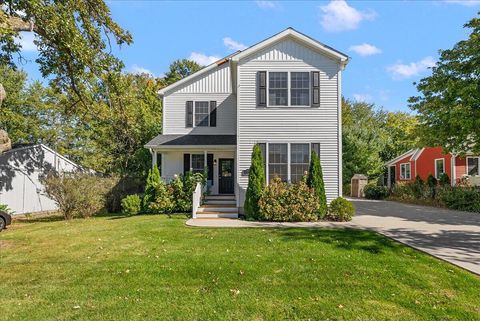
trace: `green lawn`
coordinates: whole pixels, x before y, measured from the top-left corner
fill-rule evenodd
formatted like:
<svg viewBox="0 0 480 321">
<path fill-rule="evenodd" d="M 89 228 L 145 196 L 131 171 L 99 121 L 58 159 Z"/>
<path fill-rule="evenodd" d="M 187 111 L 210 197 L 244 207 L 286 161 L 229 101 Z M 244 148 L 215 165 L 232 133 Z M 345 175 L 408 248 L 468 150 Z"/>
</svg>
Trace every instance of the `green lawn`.
<svg viewBox="0 0 480 321">
<path fill-rule="evenodd" d="M 16 223 L 8 230 L 0 233 L 0 270 L 1 320 L 310 320 L 480 320 L 480 278 L 371 232 L 350 230 L 269 229 L 209 229 L 185 227 L 183 217 L 169 219 L 163 216 L 116 217 L 112 216 L 67 222 L 53 219 Z"/>
</svg>

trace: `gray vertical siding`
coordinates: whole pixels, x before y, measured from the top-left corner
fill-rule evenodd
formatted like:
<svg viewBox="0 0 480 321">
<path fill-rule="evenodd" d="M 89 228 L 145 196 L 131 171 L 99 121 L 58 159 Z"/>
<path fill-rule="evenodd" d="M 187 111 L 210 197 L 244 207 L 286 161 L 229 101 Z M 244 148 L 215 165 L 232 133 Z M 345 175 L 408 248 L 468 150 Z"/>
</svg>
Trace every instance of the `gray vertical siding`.
<svg viewBox="0 0 480 321">
<path fill-rule="evenodd" d="M 339 94 L 338 79 L 340 67 L 338 63 L 292 40 L 284 40 L 241 60 L 238 66 L 238 98 L 237 153 L 238 157 L 237 168 L 239 205 L 243 206 L 244 194 L 249 178 L 241 175 L 242 172 L 250 167 L 252 146 L 257 142 L 321 142 L 321 162 L 323 169 L 327 197 L 329 201 L 339 196 L 340 153 L 339 136 Z M 320 107 L 275 107 L 257 108 L 256 103 L 256 74 L 258 70 L 275 71 L 309 71 L 318 70 L 320 74 Z"/>
</svg>

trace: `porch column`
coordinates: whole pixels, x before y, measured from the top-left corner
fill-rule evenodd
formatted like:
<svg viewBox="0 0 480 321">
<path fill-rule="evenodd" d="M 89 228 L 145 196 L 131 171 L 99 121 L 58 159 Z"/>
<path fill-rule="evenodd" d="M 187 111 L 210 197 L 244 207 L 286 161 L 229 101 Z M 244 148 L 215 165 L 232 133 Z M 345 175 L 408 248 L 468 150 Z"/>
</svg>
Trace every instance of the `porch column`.
<svg viewBox="0 0 480 321">
<path fill-rule="evenodd" d="M 451 165 L 451 185 L 454 186 L 456 185 L 456 155 L 452 154 Z"/>
<path fill-rule="evenodd" d="M 204 150 L 204 169 L 207 165 L 207 154 L 208 154 L 207 150 Z"/>
<path fill-rule="evenodd" d="M 154 150 L 152 156 L 152 168 L 154 168 L 157 164 L 157 152 L 158 151 Z"/>
</svg>

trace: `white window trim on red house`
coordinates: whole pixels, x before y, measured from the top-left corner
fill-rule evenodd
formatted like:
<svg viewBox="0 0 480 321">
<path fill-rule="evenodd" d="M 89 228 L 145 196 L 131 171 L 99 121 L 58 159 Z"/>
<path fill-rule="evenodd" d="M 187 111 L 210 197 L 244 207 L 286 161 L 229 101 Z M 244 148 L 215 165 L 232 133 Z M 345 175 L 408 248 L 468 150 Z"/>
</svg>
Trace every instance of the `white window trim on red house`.
<svg viewBox="0 0 480 321">
<path fill-rule="evenodd" d="M 399 174 L 400 180 L 410 180 L 411 178 L 411 166 L 410 162 L 406 163 L 400 163 L 400 176 Z M 403 175 L 402 174 L 402 167 L 407 166 L 408 164 L 409 169 L 409 173 L 408 177 L 406 177 L 406 172 L 407 174 L 406 167 L 405 168 L 405 176 Z"/>
<path fill-rule="evenodd" d="M 445 158 L 436 158 L 438 159 L 434 159 L 434 166 L 435 174 L 435 178 L 438 179 L 440 178 L 438 173 L 437 166 L 437 161 L 440 161 L 441 159 L 443 168 L 443 173 L 445 173 Z"/>
</svg>

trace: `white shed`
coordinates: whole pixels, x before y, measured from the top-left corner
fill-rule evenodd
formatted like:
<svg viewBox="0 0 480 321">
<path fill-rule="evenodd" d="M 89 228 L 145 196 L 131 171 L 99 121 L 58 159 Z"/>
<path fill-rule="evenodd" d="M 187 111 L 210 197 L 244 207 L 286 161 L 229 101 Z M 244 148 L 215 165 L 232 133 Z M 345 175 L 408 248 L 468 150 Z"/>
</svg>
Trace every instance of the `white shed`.
<svg viewBox="0 0 480 321">
<path fill-rule="evenodd" d="M 0 204 L 6 204 L 16 214 L 32 213 L 56 210 L 57 208 L 56 203 L 44 193 L 44 188 L 40 181 L 40 177 L 52 170 L 69 172 L 80 170 L 81 167 L 53 150 L 42 144 L 21 146 L 0 154 Z"/>
</svg>

